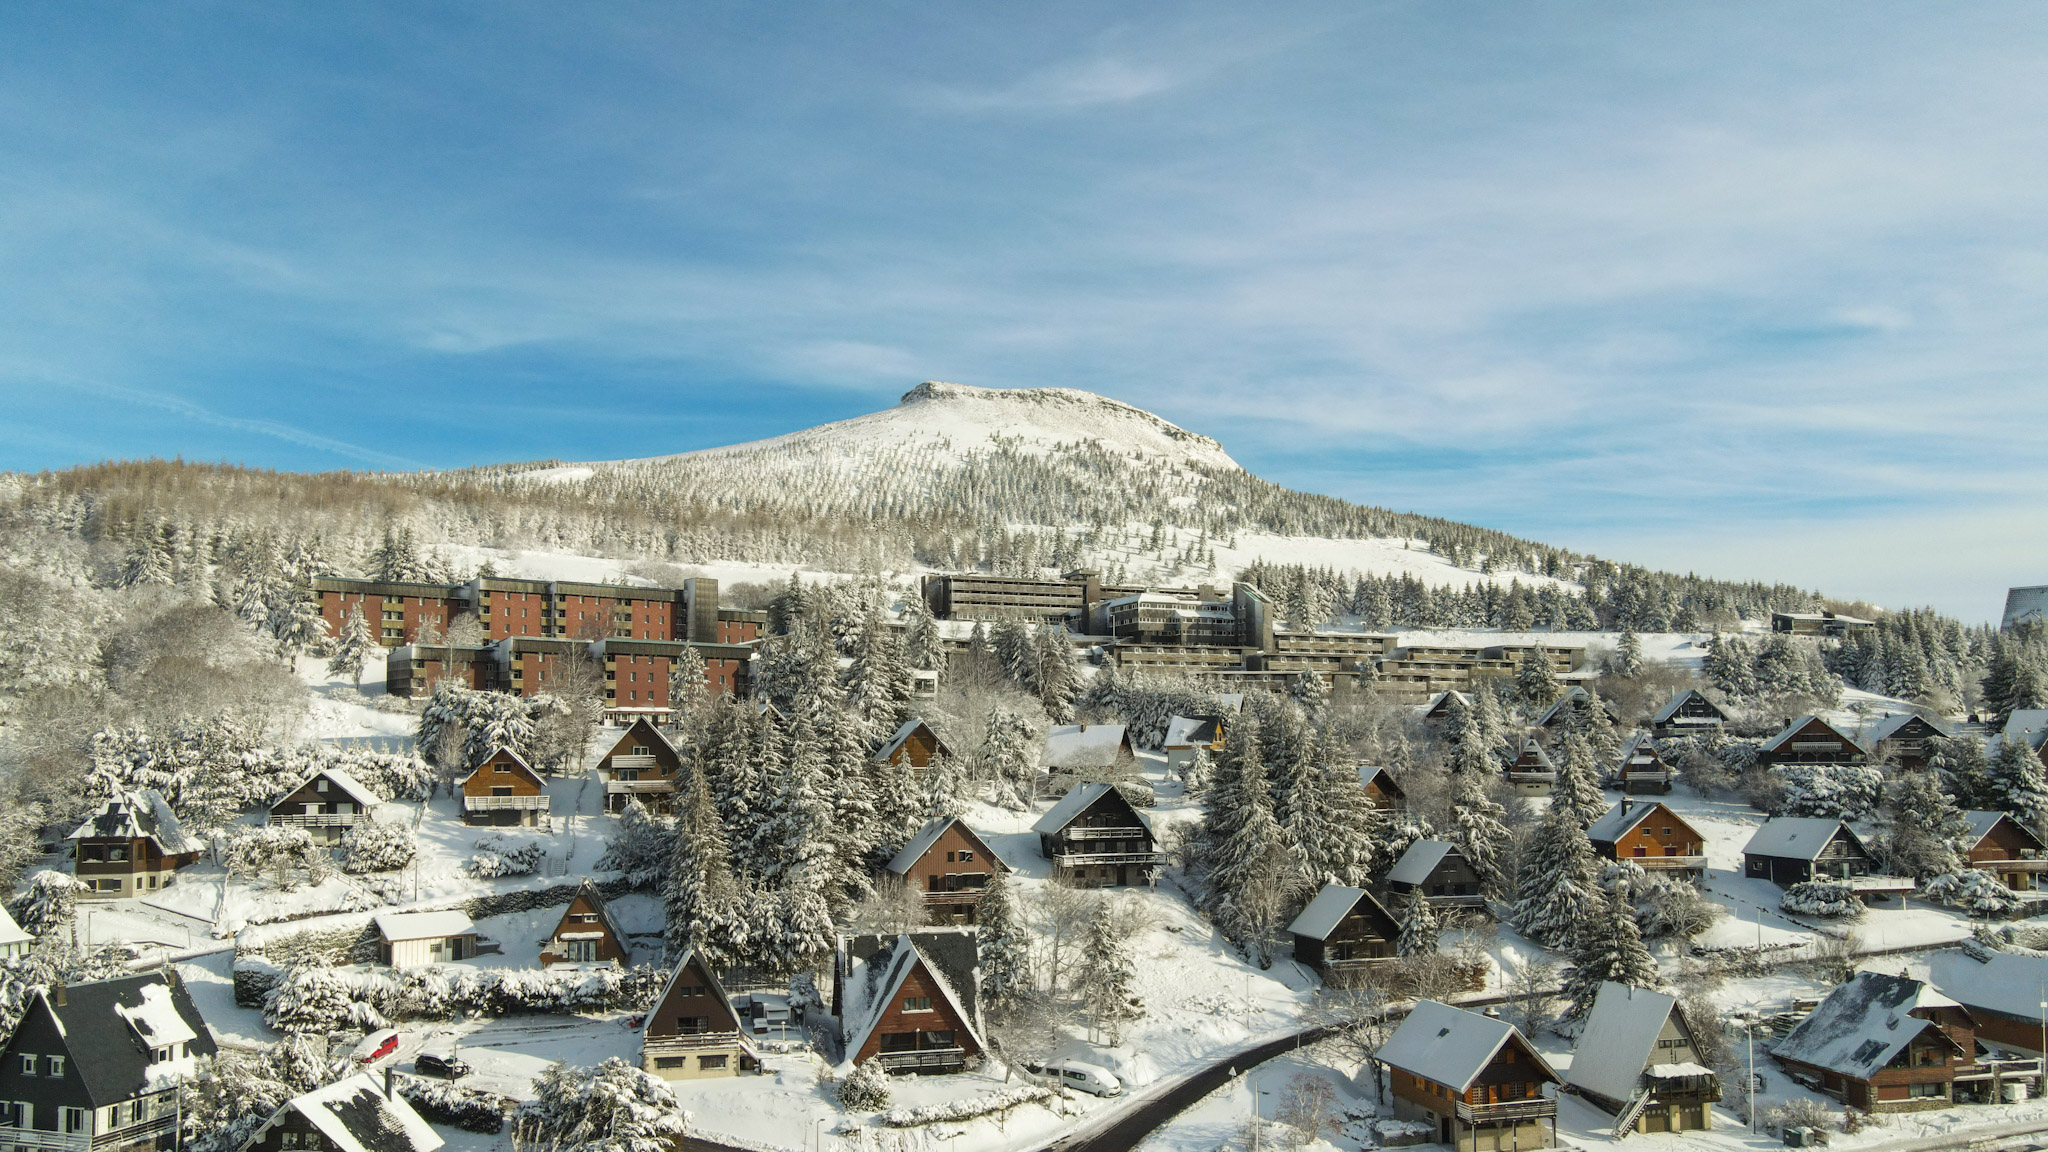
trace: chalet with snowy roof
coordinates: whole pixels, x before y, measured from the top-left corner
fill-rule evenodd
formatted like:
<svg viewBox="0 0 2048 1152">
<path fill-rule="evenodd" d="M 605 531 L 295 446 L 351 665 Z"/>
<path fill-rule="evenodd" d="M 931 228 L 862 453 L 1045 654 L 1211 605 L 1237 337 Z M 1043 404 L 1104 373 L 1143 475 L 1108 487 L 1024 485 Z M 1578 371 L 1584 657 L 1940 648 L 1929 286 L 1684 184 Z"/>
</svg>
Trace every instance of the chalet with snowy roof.
<svg viewBox="0 0 2048 1152">
<path fill-rule="evenodd" d="M 1375 1054 L 1388 1069 L 1395 1118 L 1430 1124 L 1436 1142 L 1462 1152 L 1493 1152 L 1497 1149 L 1537 1149 L 1557 1146 L 1555 1088 L 1561 1079 L 1537 1050 L 1509 1023 L 1430 1000 L 1418 1001 L 1391 1038 Z"/>
<path fill-rule="evenodd" d="M 1976 1020 L 1975 1037 L 1980 1045 L 1989 1044 L 2041 1052 L 2044 1020 L 2040 990 L 2048 984 L 2048 955 L 1996 952 L 1981 947 L 1929 952 L 1930 980 L 1938 991 L 1960 1003 Z"/>
<path fill-rule="evenodd" d="M 1968 811 L 1963 814 L 1971 828 L 1962 852 L 1970 866 L 1989 872 L 2014 891 L 2034 891 L 2045 887 L 2042 876 L 2048 872 L 2048 847 L 2036 833 L 2004 812 Z"/>
<path fill-rule="evenodd" d="M 1704 836 L 1662 802 L 1626 799 L 1616 804 L 1586 830 L 1595 851 L 1608 860 L 1627 860 L 1650 871 L 1698 874 L 1705 869 Z"/>
<path fill-rule="evenodd" d="M 195 1060 L 217 1053 L 212 1037 L 176 973 L 153 973 L 33 990 L 18 1028 L 0 1050 L 0 1147 L 38 1150 L 151 1152 L 178 1148 L 178 1083 L 195 1070 Z"/>
<path fill-rule="evenodd" d="M 1387 886 L 1394 894 L 1405 895 L 1418 892 L 1440 913 L 1450 910 L 1487 912 L 1480 876 L 1454 844 L 1436 840 L 1418 840 L 1409 846 L 1387 875 Z"/>
<path fill-rule="evenodd" d="M 1222 751 L 1225 746 L 1225 723 L 1223 717 L 1213 715 L 1191 716 L 1176 715 L 1170 718 L 1162 745 L 1169 767 L 1179 768 L 1194 764 L 1199 751 L 1206 751 L 1212 755 Z"/>
<path fill-rule="evenodd" d="M 624 966 L 629 963 L 629 952 L 625 936 L 611 917 L 601 894 L 594 883 L 586 878 L 566 908 L 549 938 L 542 943 L 539 960 L 542 965 L 608 963 Z"/>
<path fill-rule="evenodd" d="M 1710 736 L 1721 732 L 1730 719 L 1725 711 L 1696 689 L 1685 689 L 1676 694 L 1651 717 L 1651 734 L 1657 739 L 1669 739 Z"/>
<path fill-rule="evenodd" d="M 0 905 L 0 960 L 18 958 L 26 955 L 32 948 L 35 938 L 20 927 L 3 905 Z"/>
<path fill-rule="evenodd" d="M 876 1058 L 888 1072 L 927 1074 L 959 1072 L 983 1054 L 976 979 L 979 949 L 972 929 L 883 936 L 845 937 L 835 955 L 834 992 L 842 1030 L 844 1062 L 856 1065 Z"/>
<path fill-rule="evenodd" d="M 641 1066 L 644 1071 L 668 1080 L 726 1077 L 758 1068 L 758 1057 L 725 990 L 709 964 L 694 949 L 684 953 L 645 1020 L 642 1031 Z"/>
<path fill-rule="evenodd" d="M 1582 685 L 1571 685 L 1540 714 L 1534 726 L 1538 734 L 1547 741 L 1554 740 L 1573 727 L 1584 709 L 1591 706 L 1594 695 Z M 1619 718 L 1612 704 L 1603 700 L 1600 705 L 1610 722 L 1618 722 Z"/>
<path fill-rule="evenodd" d="M 1770 880 L 1782 887 L 1813 880 L 1828 880 L 1847 884 L 1863 897 L 1911 892 L 1915 885 L 1911 879 L 1874 874 L 1867 848 L 1845 822 L 1821 818 L 1775 817 L 1762 824 L 1744 848 L 1745 876 Z"/>
<path fill-rule="evenodd" d="M 316 844 L 337 845 L 352 827 L 371 819 L 371 812 L 384 800 L 341 768 L 325 768 L 317 771 L 269 807 L 267 819 L 271 825 L 304 828 Z"/>
<path fill-rule="evenodd" d="M 502 747 L 495 750 L 459 782 L 465 822 L 474 825 L 512 826 L 537 825 L 546 822 L 551 803 L 542 780 L 515 751 Z"/>
<path fill-rule="evenodd" d="M 1441 724 L 1449 719 L 1452 707 L 1455 703 L 1470 708 L 1472 700 L 1462 692 L 1454 690 L 1446 690 L 1437 693 L 1421 706 L 1419 714 L 1421 720 L 1427 724 Z"/>
<path fill-rule="evenodd" d="M 962 820 L 951 816 L 936 818 L 926 824 L 884 867 L 889 874 L 903 879 L 922 894 L 929 919 L 935 923 L 974 923 L 976 903 L 994 873 L 1009 870 L 982 838 Z"/>
<path fill-rule="evenodd" d="M 595 769 L 604 787 L 606 812 L 622 813 L 630 801 L 636 801 L 651 811 L 666 811 L 671 803 L 683 769 L 681 756 L 666 736 L 650 718 L 635 718 L 598 762 Z"/>
<path fill-rule="evenodd" d="M 1844 614 L 1823 611 L 1819 612 L 1774 612 L 1771 620 L 1773 632 L 1804 636 L 1840 637 L 1876 626 L 1873 621 Z"/>
<path fill-rule="evenodd" d="M 909 767 L 916 773 L 924 773 L 939 758 L 953 756 L 952 750 L 923 719 L 911 718 L 903 723 L 892 736 L 877 748 L 871 758 L 874 763 Z"/>
<path fill-rule="evenodd" d="M 89 900 L 136 896 L 170 886 L 177 870 L 196 861 L 204 846 L 188 834 L 159 792 L 148 789 L 117 794 L 104 803 L 66 838 L 72 846 L 75 877 L 85 886 L 78 898 Z"/>
<path fill-rule="evenodd" d="M 1975 1019 L 1958 1002 L 1915 979 L 1866 971 L 1837 987 L 1811 1014 L 1772 1048 L 1771 1056 L 1796 1077 L 1845 1104 L 1870 1112 L 1904 1112 L 1947 1107 L 1954 1101 L 1953 1084 L 1958 1070 L 1976 1064 Z"/>
<path fill-rule="evenodd" d="M 1327 883 L 1287 928 L 1293 939 L 1293 959 L 1320 974 L 1327 984 L 1340 984 L 1352 981 L 1374 967 L 1384 967 L 1396 962 L 1400 924 L 1370 893 L 1358 888 Z"/>
<path fill-rule="evenodd" d="M 1152 883 L 1160 862 L 1156 839 L 1146 816 L 1130 804 L 1114 786 L 1102 783 L 1079 783 L 1034 823 L 1032 830 L 1040 836 L 1041 851 L 1053 867 L 1053 878 L 1069 884 L 1085 887 L 1123 886 Z"/>
<path fill-rule="evenodd" d="M 291 1099 L 277 1110 L 242 1146 L 242 1152 L 284 1152 L 288 1150 L 316 1150 L 320 1152 L 434 1152 L 446 1143 L 394 1088 L 388 1072 L 382 1079 L 364 1071 Z"/>
<path fill-rule="evenodd" d="M 2000 734 L 2000 740 L 2015 740 L 2024 742 L 2038 754 L 2044 763 L 2048 766 L 2048 709 L 2023 709 L 2012 712 Z"/>
<path fill-rule="evenodd" d="M 1393 811 L 1405 809 L 1407 804 L 1405 792 L 1389 770 L 1376 766 L 1360 766 L 1357 771 L 1362 789 L 1371 803 L 1382 811 Z"/>
<path fill-rule="evenodd" d="M 1053 725 L 1045 739 L 1041 762 L 1048 771 L 1084 772 L 1105 770 L 1113 766 L 1121 759 L 1132 758 L 1135 754 L 1126 726 L 1121 724 Z"/>
<path fill-rule="evenodd" d="M 1615 782 L 1619 784 L 1624 792 L 1631 795 L 1668 794 L 1672 789 L 1676 771 L 1662 757 L 1653 738 L 1648 733 L 1636 733 L 1623 747 L 1615 775 Z"/>
<path fill-rule="evenodd" d="M 379 957 L 385 965 L 396 968 L 420 967 L 472 958 L 477 954 L 478 933 L 469 916 L 458 910 L 378 914 L 372 919 L 378 935 Z"/>
<path fill-rule="evenodd" d="M 1636 1132 L 1677 1132 L 1712 1128 L 1712 1106 L 1720 1097 L 1717 1074 L 1703 1063 L 1693 1032 L 1673 995 L 1609 981 L 1601 984 L 1564 1078 L 1571 1090 L 1616 1118 L 1612 1133 L 1617 1138 Z"/>
<path fill-rule="evenodd" d="M 1506 767 L 1505 778 L 1516 791 L 1531 795 L 1547 795 L 1553 790 L 1558 778 L 1557 767 L 1548 754 L 1533 740 L 1525 741 L 1520 754 Z"/>
<path fill-rule="evenodd" d="M 1938 724 L 1917 713 L 1890 714 L 1878 722 L 1868 733 L 1865 740 L 1874 756 L 1887 756 L 1900 768 L 1916 769 L 1926 767 L 1939 742 L 1948 738 L 1949 733 Z"/>
<path fill-rule="evenodd" d="M 1858 765 L 1868 762 L 1868 753 L 1855 739 L 1816 716 L 1806 715 L 1797 718 L 1759 747 L 1757 764 L 1768 767 L 1781 767 L 1791 765 Z"/>
</svg>

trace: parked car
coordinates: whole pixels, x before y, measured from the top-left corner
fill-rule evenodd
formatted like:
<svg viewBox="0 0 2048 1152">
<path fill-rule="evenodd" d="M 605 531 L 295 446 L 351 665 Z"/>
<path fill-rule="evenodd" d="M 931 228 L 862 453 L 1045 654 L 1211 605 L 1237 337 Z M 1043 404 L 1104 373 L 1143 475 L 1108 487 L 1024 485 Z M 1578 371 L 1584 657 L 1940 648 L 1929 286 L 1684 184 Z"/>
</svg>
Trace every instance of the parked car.
<svg viewBox="0 0 2048 1152">
<path fill-rule="evenodd" d="M 1067 1088 L 1106 1098 L 1121 1095 L 1123 1088 L 1120 1079 L 1106 1069 L 1093 1064 L 1072 1060 L 1056 1060 L 1051 1062 L 1026 1061 L 1024 1067 L 1031 1072 L 1055 1077 Z"/>
<path fill-rule="evenodd" d="M 400 1033 L 394 1029 L 385 1029 L 369 1034 L 352 1052 L 352 1060 L 359 1065 L 369 1065 L 390 1056 L 396 1052 L 400 1041 Z"/>
<path fill-rule="evenodd" d="M 474 1069 L 448 1050 L 421 1051 L 414 1057 L 414 1071 L 418 1074 L 453 1080 L 470 1074 Z"/>
</svg>

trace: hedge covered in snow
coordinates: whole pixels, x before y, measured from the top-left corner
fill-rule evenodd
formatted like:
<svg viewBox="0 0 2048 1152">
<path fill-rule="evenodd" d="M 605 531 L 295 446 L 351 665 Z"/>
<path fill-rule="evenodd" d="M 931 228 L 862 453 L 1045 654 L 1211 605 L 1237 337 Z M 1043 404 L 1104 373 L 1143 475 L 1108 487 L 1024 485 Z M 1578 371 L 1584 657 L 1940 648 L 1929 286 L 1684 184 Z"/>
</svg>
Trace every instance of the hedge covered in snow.
<svg viewBox="0 0 2048 1152">
<path fill-rule="evenodd" d="M 855 1067 L 833 1087 L 840 1108 L 850 1112 L 866 1112 L 877 1111 L 887 1106 L 891 1097 L 888 1074 L 881 1066 L 878 1059 L 872 1059 Z"/>
<path fill-rule="evenodd" d="M 269 744 L 263 732 L 229 719 L 218 718 L 151 729 L 136 725 L 107 729 L 93 735 L 88 742 L 94 780 L 102 798 L 110 788 L 158 790 L 191 831 L 200 833 L 231 825 L 240 812 L 276 802 L 319 769 L 340 769 L 387 800 L 423 800 L 430 794 L 434 779 L 431 768 L 416 755 L 373 751 L 316 743 L 279 747 Z"/>
<path fill-rule="evenodd" d="M 356 823 L 342 839 L 343 870 L 351 874 L 398 871 L 410 865 L 417 856 L 417 843 L 411 828 L 404 823 L 367 820 Z"/>
<path fill-rule="evenodd" d="M 504 1098 L 496 1094 L 441 1081 L 406 1075 L 396 1081 L 397 1092 L 426 1120 L 478 1133 L 495 1135 L 502 1130 L 507 1103 Z"/>
<path fill-rule="evenodd" d="M 1824 918 L 1855 919 L 1864 915 L 1865 907 L 1849 885 L 1831 881 L 1809 881 L 1796 884 L 1787 889 L 1780 902 L 1781 909 L 1790 912 Z"/>
<path fill-rule="evenodd" d="M 1946 906 L 1966 911 L 1977 916 L 2007 916 L 2020 909 L 2026 902 L 1987 871 L 1970 868 L 1958 873 L 1937 877 L 1923 885 L 1923 896 Z"/>
<path fill-rule="evenodd" d="M 1011 1088 L 964 1099 L 941 1102 L 923 1106 L 899 1108 L 883 1113 L 876 1119 L 887 1127 L 905 1128 L 940 1122 L 962 1121 L 1006 1111 L 1021 1105 L 1048 1099 L 1054 1095 L 1051 1089 L 1041 1085 L 1026 1084 Z"/>
<path fill-rule="evenodd" d="M 546 845 L 538 838 L 526 837 L 514 838 L 496 832 L 479 838 L 475 844 L 475 853 L 464 866 L 471 876 L 479 878 L 496 878 L 531 874 L 537 871 L 546 852 Z"/>
<path fill-rule="evenodd" d="M 344 1023 L 367 1029 L 386 1027 L 394 1020 L 450 1019 L 463 1014 L 563 1013 L 650 1009 L 667 973 L 656 967 L 576 969 L 482 969 L 447 966 L 400 969 L 343 969 L 307 966 L 289 971 L 263 997 L 265 1023 L 281 1032 L 325 1032 Z"/>
</svg>

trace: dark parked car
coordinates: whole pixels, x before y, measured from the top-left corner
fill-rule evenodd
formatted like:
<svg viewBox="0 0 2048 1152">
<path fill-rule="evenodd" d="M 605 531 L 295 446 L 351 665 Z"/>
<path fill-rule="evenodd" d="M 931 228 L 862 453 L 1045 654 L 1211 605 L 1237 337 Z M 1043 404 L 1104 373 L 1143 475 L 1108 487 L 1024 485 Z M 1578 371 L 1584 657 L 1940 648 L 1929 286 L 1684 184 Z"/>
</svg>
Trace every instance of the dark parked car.
<svg viewBox="0 0 2048 1152">
<path fill-rule="evenodd" d="M 420 1052 L 414 1058 L 414 1071 L 420 1075 L 434 1076 L 452 1080 L 468 1075 L 473 1071 L 472 1067 L 449 1052 Z"/>
</svg>

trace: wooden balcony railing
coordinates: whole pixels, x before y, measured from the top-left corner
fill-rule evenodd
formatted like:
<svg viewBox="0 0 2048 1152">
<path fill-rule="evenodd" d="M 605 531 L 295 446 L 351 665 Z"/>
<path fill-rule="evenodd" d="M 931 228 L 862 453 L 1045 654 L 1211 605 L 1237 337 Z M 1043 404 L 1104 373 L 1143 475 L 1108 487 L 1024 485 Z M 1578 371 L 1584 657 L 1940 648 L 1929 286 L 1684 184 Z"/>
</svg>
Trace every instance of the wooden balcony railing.
<svg viewBox="0 0 2048 1152">
<path fill-rule="evenodd" d="M 963 1066 L 965 1061 L 965 1049 L 955 1047 L 940 1049 L 927 1049 L 903 1052 L 879 1052 L 877 1057 L 884 1069 L 892 1072 L 937 1068 L 955 1068 Z"/>
<path fill-rule="evenodd" d="M 1557 1113 L 1557 1102 L 1549 1097 L 1485 1104 L 1468 1104 L 1461 1100 L 1455 1103 L 1455 1116 L 1465 1123 L 1486 1125 L 1512 1123 L 1555 1117 Z"/>
<path fill-rule="evenodd" d="M 464 796 L 464 808 L 469 811 L 538 809 L 545 810 L 551 807 L 551 800 L 549 796 L 542 794 L 523 796 Z"/>
</svg>

